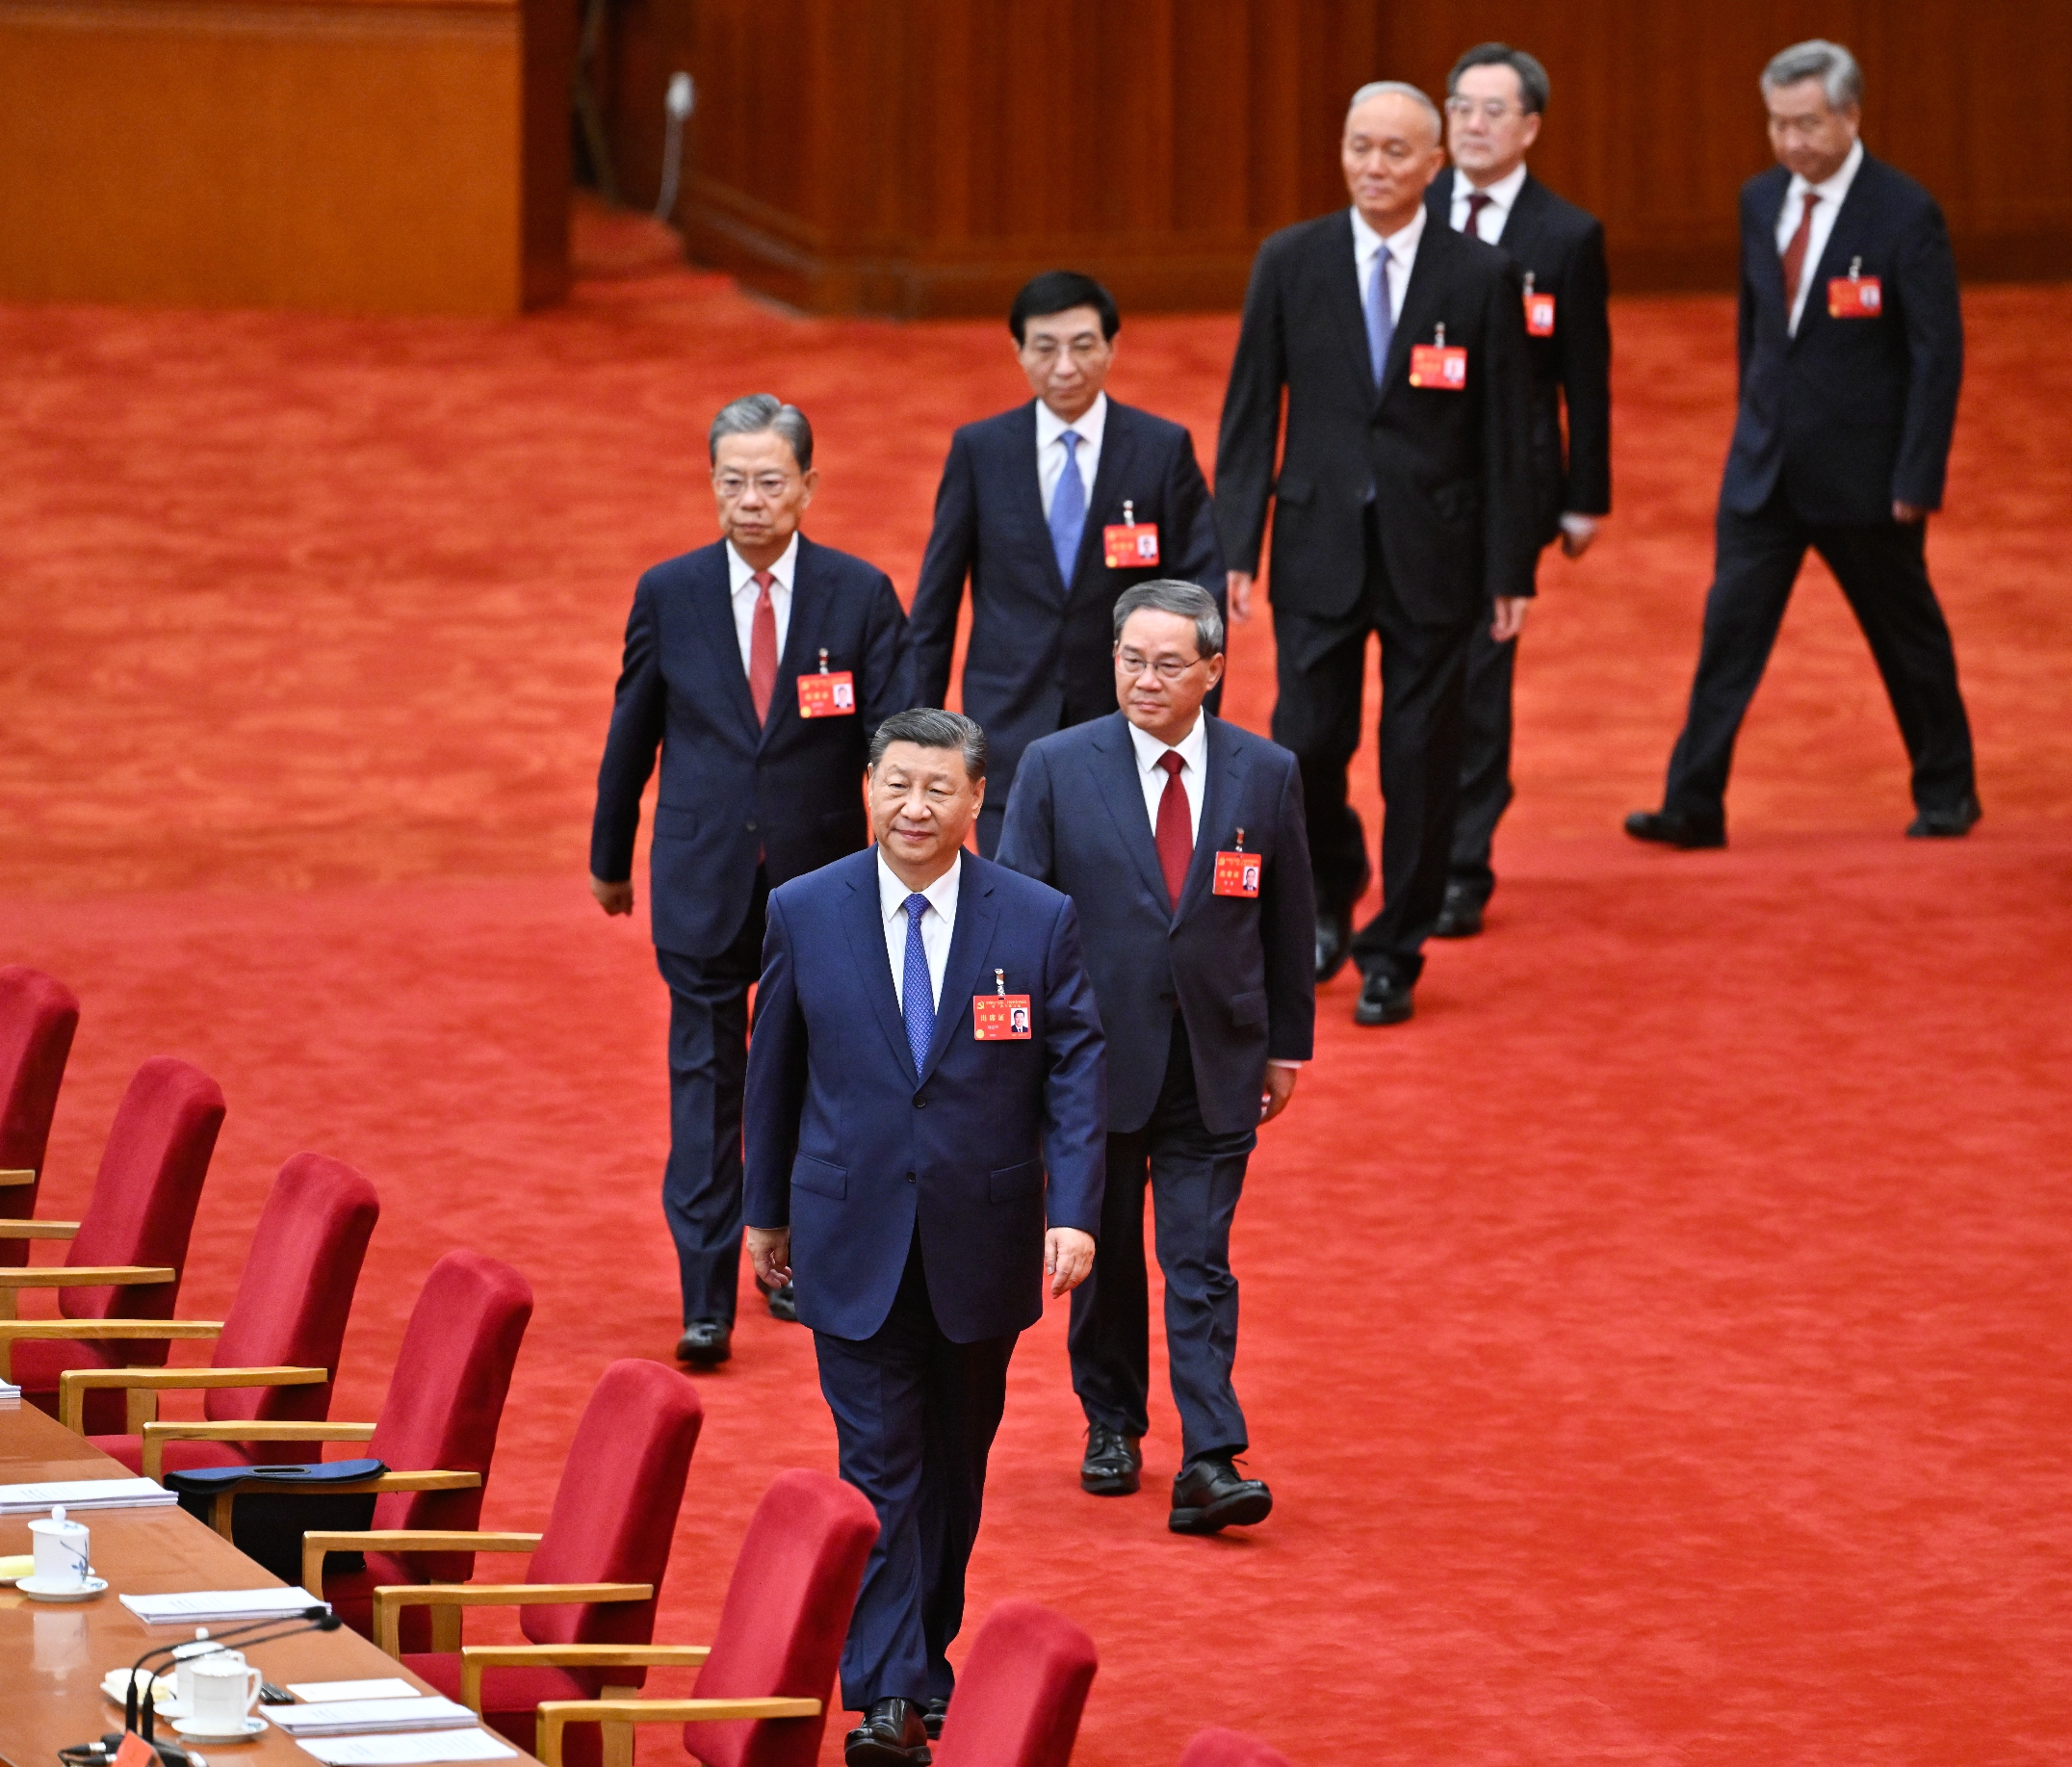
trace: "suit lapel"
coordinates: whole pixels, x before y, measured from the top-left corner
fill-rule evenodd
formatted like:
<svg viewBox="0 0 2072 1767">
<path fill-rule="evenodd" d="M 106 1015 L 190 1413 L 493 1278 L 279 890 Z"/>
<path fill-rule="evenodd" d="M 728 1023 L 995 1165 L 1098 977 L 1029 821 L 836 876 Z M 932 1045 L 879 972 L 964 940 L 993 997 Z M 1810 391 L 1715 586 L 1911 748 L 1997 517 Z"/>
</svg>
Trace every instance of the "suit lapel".
<svg viewBox="0 0 2072 1767">
<path fill-rule="evenodd" d="M 1447 226 L 1435 227 L 1428 221 L 1420 240 L 1401 309 L 1393 333 L 1383 383 L 1384 393 L 1408 373 L 1409 353 L 1414 342 L 1433 342 L 1432 333 L 1442 306 L 1441 290 L 1452 255 L 1461 239 Z"/>
<path fill-rule="evenodd" d="M 938 1001 L 934 1036 L 919 1081 L 924 1082 L 945 1054 L 963 1021 L 963 1002 L 979 991 L 983 963 L 990 950 L 998 911 L 985 863 L 966 853 L 960 863 L 957 914 Z M 1008 992 L 1034 993 L 1029 977 L 1007 979 Z"/>
<path fill-rule="evenodd" d="M 1135 749 L 1129 737 L 1127 718 L 1119 712 L 1100 720 L 1093 739 L 1098 760 L 1095 770 L 1103 802 L 1125 849 L 1128 852 L 1155 900 L 1165 898 L 1165 883 L 1138 775 Z"/>
<path fill-rule="evenodd" d="M 1177 916 L 1183 916 L 1212 889 L 1215 854 L 1221 845 L 1226 828 L 1234 828 L 1232 819 L 1242 794 L 1246 756 L 1221 720 L 1210 716 L 1206 722 L 1204 794 L 1194 850 Z"/>
<path fill-rule="evenodd" d="M 851 895 L 847 907 L 846 926 L 856 970 L 870 1000 L 871 1007 L 902 1071 L 912 1071 L 912 1054 L 892 976 L 877 885 L 877 861 L 874 847 L 865 850 L 868 863 L 850 882 Z"/>
<path fill-rule="evenodd" d="M 1847 278 L 1851 260 L 1864 253 L 1865 180 L 1872 162 L 1866 153 L 1836 214 L 1818 264 L 1807 266 L 1808 285 L 1798 331 L 1791 341 L 1795 348 L 1816 325 L 1828 324 L 1826 288 L 1828 279 Z"/>
<path fill-rule="evenodd" d="M 817 548 L 801 533 L 798 540 L 785 648 L 781 657 L 770 716 L 761 732 L 760 741 L 765 744 L 787 719 L 797 717 L 795 688 L 787 695 L 785 685 L 799 674 L 818 671 L 816 637 L 821 629 L 829 591 L 817 556 Z"/>
<path fill-rule="evenodd" d="M 746 675 L 740 663 L 739 644 L 732 610 L 730 559 L 724 541 L 712 549 L 713 567 L 702 573 L 696 591 L 698 612 L 712 650 L 720 693 L 735 713 L 741 729 L 752 744 L 761 741 Z"/>
<path fill-rule="evenodd" d="M 1325 237 L 1331 242 L 1326 276 L 1327 301 L 1361 381 L 1376 392 L 1360 288 L 1355 238 L 1350 208 L 1342 212 Z"/>
<path fill-rule="evenodd" d="M 1055 553 L 1042 501 L 1037 437 L 1036 400 L 1023 408 L 1023 416 L 1013 449 L 1013 476 L 1017 487 L 1013 493 L 1045 568 L 1048 579 L 1055 587 L 1058 604 L 1063 605 L 1069 590 L 1057 567 Z"/>
<path fill-rule="evenodd" d="M 1099 470 L 1089 494 L 1087 522 L 1075 566 L 1074 585 L 1075 589 L 1090 565 L 1103 559 L 1101 530 L 1106 519 L 1104 512 L 1117 499 L 1134 450 L 1134 430 L 1126 410 L 1111 399 L 1108 403 Z M 1105 575 L 1105 562 L 1098 562 L 1098 568 Z"/>
</svg>

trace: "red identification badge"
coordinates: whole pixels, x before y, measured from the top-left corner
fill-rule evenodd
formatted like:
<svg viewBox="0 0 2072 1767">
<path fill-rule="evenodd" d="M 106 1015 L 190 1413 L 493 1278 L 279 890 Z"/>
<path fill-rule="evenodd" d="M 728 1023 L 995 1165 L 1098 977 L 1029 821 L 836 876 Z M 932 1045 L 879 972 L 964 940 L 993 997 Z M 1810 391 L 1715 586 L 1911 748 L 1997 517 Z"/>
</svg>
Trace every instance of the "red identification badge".
<svg viewBox="0 0 2072 1767">
<path fill-rule="evenodd" d="M 828 671 L 827 653 L 823 648 L 819 653 L 820 668 L 817 674 L 801 674 L 796 679 L 800 717 L 809 718 L 856 715 L 853 676 L 850 671 Z"/>
<path fill-rule="evenodd" d="M 1413 387 L 1454 391 L 1464 390 L 1467 377 L 1467 351 L 1463 347 L 1446 347 L 1444 325 L 1436 326 L 1435 344 L 1413 346 L 1410 358 L 1409 380 Z"/>
<path fill-rule="evenodd" d="M 973 1035 L 977 1041 L 1031 1040 L 1030 996 L 1005 993 L 1004 972 L 996 968 L 997 994 L 993 996 L 973 996 Z"/>
<path fill-rule="evenodd" d="M 1104 560 L 1108 568 L 1135 568 L 1157 565 L 1160 559 L 1156 524 L 1138 524 L 1134 521 L 1132 501 L 1126 501 L 1124 506 L 1125 523 L 1118 525 L 1108 525 L 1103 528 Z"/>
<path fill-rule="evenodd" d="M 1212 892 L 1214 896 L 1255 898 L 1258 896 L 1262 863 L 1259 855 L 1239 850 L 1217 851 Z"/>
<path fill-rule="evenodd" d="M 1879 277 L 1852 274 L 1849 277 L 1829 279 L 1828 288 L 1828 310 L 1831 317 L 1842 319 L 1876 318 L 1881 315 L 1881 283 Z"/>
<path fill-rule="evenodd" d="M 1529 335 L 1537 337 L 1552 337 L 1555 332 L 1555 299 L 1554 296 L 1528 292 L 1525 298 L 1525 317 Z"/>
</svg>

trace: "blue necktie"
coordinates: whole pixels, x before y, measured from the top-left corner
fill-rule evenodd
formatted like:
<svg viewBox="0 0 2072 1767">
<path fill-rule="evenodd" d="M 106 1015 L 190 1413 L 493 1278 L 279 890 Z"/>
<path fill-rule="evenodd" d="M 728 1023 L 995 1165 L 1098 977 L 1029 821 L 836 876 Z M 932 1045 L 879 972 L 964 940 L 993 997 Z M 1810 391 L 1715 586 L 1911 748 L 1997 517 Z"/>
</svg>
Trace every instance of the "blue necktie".
<svg viewBox="0 0 2072 1767">
<path fill-rule="evenodd" d="M 934 1032 L 936 1017 L 929 968 L 920 928 L 922 915 L 928 907 L 927 897 L 918 892 L 909 896 L 904 905 L 910 921 L 904 957 L 902 996 L 903 1017 L 918 1077 L 924 1068 Z"/>
<path fill-rule="evenodd" d="M 1060 573 L 1068 591 L 1071 587 L 1086 517 L 1086 491 L 1075 458 L 1075 450 L 1081 439 L 1073 429 L 1064 430 L 1059 438 L 1066 449 L 1065 462 L 1053 493 L 1049 525 Z"/>
<path fill-rule="evenodd" d="M 1378 253 L 1367 306 L 1366 321 L 1374 383 L 1378 393 L 1382 386 L 1391 342 L 1394 323 L 1390 298 L 1389 254 L 1386 247 Z"/>
</svg>

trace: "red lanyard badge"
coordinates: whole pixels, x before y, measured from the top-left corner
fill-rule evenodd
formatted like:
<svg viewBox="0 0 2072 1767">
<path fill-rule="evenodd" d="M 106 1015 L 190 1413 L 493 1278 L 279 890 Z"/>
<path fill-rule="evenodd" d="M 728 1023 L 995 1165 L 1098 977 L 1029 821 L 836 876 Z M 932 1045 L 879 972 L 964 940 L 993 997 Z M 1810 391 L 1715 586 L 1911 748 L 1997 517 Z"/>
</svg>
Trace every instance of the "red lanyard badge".
<svg viewBox="0 0 2072 1767">
<path fill-rule="evenodd" d="M 1830 316 L 1839 319 L 1879 318 L 1882 309 L 1880 277 L 1861 275 L 1861 260 L 1859 256 L 1852 259 L 1849 275 L 1845 278 L 1832 278 L 1828 284 L 1828 309 Z"/>
<path fill-rule="evenodd" d="M 1212 889 L 1213 896 L 1256 898 L 1259 893 L 1262 860 L 1260 855 L 1243 850 L 1243 831 L 1241 827 L 1235 831 L 1234 850 L 1219 850 L 1216 854 Z"/>
<path fill-rule="evenodd" d="M 1528 334 L 1535 337 L 1551 337 L 1555 331 L 1555 296 L 1536 292 L 1534 285 L 1534 273 L 1528 271 L 1524 276 L 1524 310 Z"/>
<path fill-rule="evenodd" d="M 1434 344 L 1414 346 L 1411 352 L 1409 381 L 1413 387 L 1459 392 L 1465 389 L 1467 374 L 1467 352 L 1464 347 L 1448 347 L 1445 343 L 1445 326 L 1441 324 L 1436 326 Z"/>
<path fill-rule="evenodd" d="M 829 672 L 827 649 L 819 650 L 819 673 L 813 675 L 800 674 L 796 682 L 800 716 L 806 718 L 856 715 L 853 674 L 849 670 Z"/>
<path fill-rule="evenodd" d="M 1031 1039 L 1030 998 L 1027 994 L 1010 995 L 1004 989 L 1004 970 L 996 968 L 997 990 L 996 996 L 973 996 L 973 1036 L 977 1041 Z"/>
<path fill-rule="evenodd" d="M 1124 504 L 1125 523 L 1103 527 L 1104 557 L 1107 567 L 1120 569 L 1154 566 L 1159 563 L 1158 532 L 1155 524 L 1136 524 L 1133 513 L 1133 501 L 1126 500 Z"/>
</svg>

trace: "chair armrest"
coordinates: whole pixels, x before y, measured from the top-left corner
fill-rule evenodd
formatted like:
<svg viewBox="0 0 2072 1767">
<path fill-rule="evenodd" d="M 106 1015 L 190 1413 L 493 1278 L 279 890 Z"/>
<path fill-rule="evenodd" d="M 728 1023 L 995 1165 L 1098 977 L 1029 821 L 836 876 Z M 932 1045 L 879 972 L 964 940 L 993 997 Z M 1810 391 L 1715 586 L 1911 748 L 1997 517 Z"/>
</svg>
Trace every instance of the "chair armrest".
<svg viewBox="0 0 2072 1767">
<path fill-rule="evenodd" d="M 118 1265 L 88 1266 L 57 1265 L 0 1269 L 0 1288 L 161 1285 L 176 1280 L 178 1272 L 169 1267 Z"/>
<path fill-rule="evenodd" d="M 0 1239 L 20 1240 L 52 1239 L 70 1239 L 76 1237 L 81 1226 L 80 1222 L 73 1222 L 21 1218 L 0 1218 Z"/>
<path fill-rule="evenodd" d="M 145 1422 L 142 1429 L 142 1473 L 155 1480 L 161 1478 L 165 1442 L 179 1440 L 234 1442 L 364 1442 L 373 1438 L 375 1424 L 252 1420 L 242 1422 Z"/>
<path fill-rule="evenodd" d="M 532 1605 L 642 1601 L 654 1598 L 654 1586 L 617 1583 L 559 1584 L 430 1584 L 376 1587 L 373 1593 L 375 1644 L 392 1657 L 400 1657 L 400 1614 L 402 1607 L 528 1606 Z"/>
<path fill-rule="evenodd" d="M 219 1322 L 193 1321 L 106 1320 L 54 1318 L 24 1321 L 14 1318 L 16 1291 L 0 1284 L 0 1379 L 12 1380 L 12 1349 L 13 1342 L 30 1339 L 112 1340 L 127 1338 L 153 1340 L 204 1338 L 219 1336 L 223 1326 Z M 19 1271 L 0 1271 L 0 1275 L 23 1273 Z"/>
<path fill-rule="evenodd" d="M 701 1667 L 710 1655 L 709 1647 L 601 1645 L 479 1646 L 462 1648 L 462 1702 L 479 1716 L 481 1677 L 485 1668 L 536 1666 L 601 1669 L 638 1667 Z"/>
<path fill-rule="evenodd" d="M 393 1529 L 357 1531 L 304 1531 L 301 1586 L 321 1598 L 324 1558 L 330 1552 L 376 1550 L 395 1553 L 444 1551 L 505 1553 L 530 1552 L 541 1543 L 541 1534 L 461 1530 Z"/>
<path fill-rule="evenodd" d="M 583 1723 L 637 1725 L 651 1723 L 685 1724 L 811 1718 L 821 1714 L 822 1702 L 814 1699 L 773 1697 L 732 1699 L 555 1701 L 541 1702 L 536 1709 L 538 1756 L 546 1767 L 562 1767 L 562 1731 L 569 1723 Z"/>
<path fill-rule="evenodd" d="M 87 1391 L 98 1390 L 130 1390 L 155 1391 L 311 1385 L 330 1380 L 328 1369 L 287 1366 L 233 1368 L 155 1368 L 72 1369 L 60 1375 L 60 1421 L 67 1428 L 83 1434 L 83 1413 Z"/>
<path fill-rule="evenodd" d="M 0 1171 L 0 1188 L 33 1185 L 37 1181 L 38 1173 L 34 1169 L 8 1169 Z"/>
</svg>

